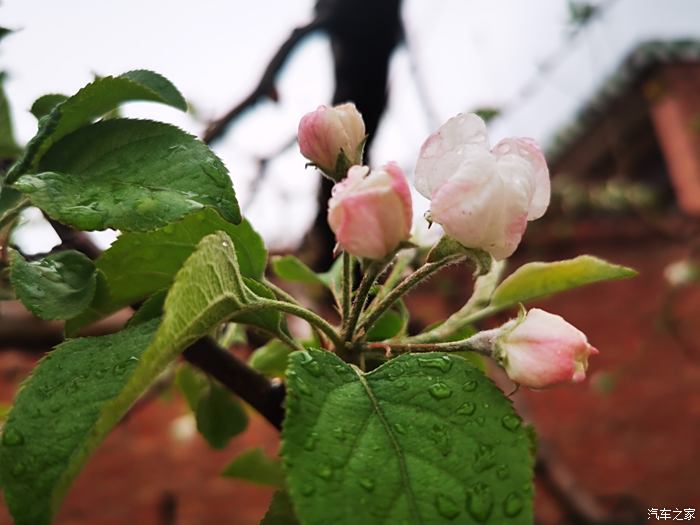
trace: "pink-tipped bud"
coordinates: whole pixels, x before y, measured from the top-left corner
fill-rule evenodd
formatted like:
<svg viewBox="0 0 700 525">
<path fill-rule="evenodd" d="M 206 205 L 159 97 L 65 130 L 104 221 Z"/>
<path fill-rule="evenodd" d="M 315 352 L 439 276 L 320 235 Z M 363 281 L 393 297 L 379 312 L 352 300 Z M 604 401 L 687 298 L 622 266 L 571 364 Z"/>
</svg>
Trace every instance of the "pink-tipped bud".
<svg viewBox="0 0 700 525">
<path fill-rule="evenodd" d="M 505 139 L 489 150 L 484 121 L 474 113 L 451 118 L 435 133 L 428 138 L 422 147 L 415 173 L 415 184 L 418 191 L 431 200 L 430 220 L 442 225 L 445 232 L 465 246 L 485 250 L 498 260 L 508 257 L 516 250 L 526 229 L 528 221 L 537 219 L 544 214 L 550 199 L 550 184 L 549 173 L 545 159 L 536 143 L 532 139 L 520 138 Z"/>
<path fill-rule="evenodd" d="M 586 335 L 559 316 L 539 309 L 530 309 L 523 319 L 512 320 L 501 327 L 494 338 L 494 356 L 502 365 L 512 381 L 531 388 L 543 388 L 561 383 L 582 381 L 585 377 L 589 356 L 599 352 L 588 343 Z"/>
<path fill-rule="evenodd" d="M 367 166 L 354 166 L 349 169 L 347 178 L 333 188 L 333 194 L 329 201 L 328 220 L 340 247 L 351 255 L 373 259 L 381 259 L 396 249 L 401 242 L 408 239 L 412 223 L 412 205 L 410 192 L 405 176 L 396 164 L 390 163 L 381 169 L 372 171 Z"/>
<path fill-rule="evenodd" d="M 307 114 L 301 119 L 298 130 L 298 141 L 302 155 L 315 165 L 327 175 L 337 181 L 344 177 L 348 168 L 353 165 L 362 164 L 363 148 L 366 135 L 364 121 L 353 103 L 346 103 L 333 107 L 320 106 L 317 110 Z"/>
</svg>

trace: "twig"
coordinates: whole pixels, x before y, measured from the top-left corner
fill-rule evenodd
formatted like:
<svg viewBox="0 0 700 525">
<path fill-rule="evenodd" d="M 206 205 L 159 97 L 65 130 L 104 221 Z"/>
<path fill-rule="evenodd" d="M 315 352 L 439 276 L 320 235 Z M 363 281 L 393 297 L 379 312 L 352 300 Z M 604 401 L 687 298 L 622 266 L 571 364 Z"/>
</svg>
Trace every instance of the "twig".
<svg viewBox="0 0 700 525">
<path fill-rule="evenodd" d="M 266 97 L 276 100 L 275 78 L 298 43 L 311 33 L 322 27 L 323 21 L 318 17 L 306 25 L 295 29 L 278 50 L 269 63 L 255 89 L 242 101 L 223 116 L 211 122 L 203 134 L 203 142 L 210 144 L 221 138 L 231 123 L 244 112 L 254 106 L 261 98 Z"/>
<path fill-rule="evenodd" d="M 93 260 L 99 257 L 101 251 L 85 233 L 81 232 L 62 224 L 55 220 L 45 215 L 58 236 L 61 240 L 64 249 L 74 249 L 82 253 Z"/>
<path fill-rule="evenodd" d="M 285 389 L 283 383 L 272 383 L 266 378 L 249 367 L 233 355 L 219 346 L 209 338 L 203 338 L 197 341 L 184 351 L 183 356 L 188 361 L 216 379 L 253 407 L 271 423 L 275 428 L 280 429 L 284 418 L 284 412 L 283 403 L 285 395 Z"/>
<path fill-rule="evenodd" d="M 284 145 L 266 157 L 256 158 L 258 167 L 257 172 L 250 185 L 249 190 L 249 196 L 245 203 L 240 206 L 245 213 L 251 208 L 255 201 L 259 191 L 267 178 L 269 172 L 268 170 L 270 162 L 277 158 L 282 154 L 297 144 L 297 139 L 295 135 L 292 139 L 284 143 Z"/>
</svg>

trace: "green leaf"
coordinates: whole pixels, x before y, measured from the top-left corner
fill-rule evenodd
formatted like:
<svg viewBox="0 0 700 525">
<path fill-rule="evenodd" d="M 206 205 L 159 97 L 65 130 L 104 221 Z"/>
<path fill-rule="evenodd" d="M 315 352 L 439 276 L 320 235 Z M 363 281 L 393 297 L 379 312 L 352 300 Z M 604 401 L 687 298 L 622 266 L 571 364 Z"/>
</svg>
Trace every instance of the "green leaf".
<svg viewBox="0 0 700 525">
<path fill-rule="evenodd" d="M 206 375 L 187 365 L 181 365 L 175 377 L 175 382 L 185 398 L 191 410 L 195 413 L 198 431 L 207 441 L 211 447 L 219 449 L 225 447 L 232 437 L 245 430 L 248 420 L 247 414 L 238 400 L 225 389 Z"/>
<path fill-rule="evenodd" d="M 40 119 L 46 115 L 48 115 L 55 106 L 67 100 L 69 97 L 62 94 L 55 94 L 47 94 L 40 97 L 31 105 L 30 112 L 38 119 Z"/>
<path fill-rule="evenodd" d="M 145 231 L 163 226 L 203 207 L 214 207 L 230 222 L 238 223 L 241 219 L 234 191 L 225 166 L 203 142 L 173 126 L 146 120 L 114 119 L 96 123 L 78 130 L 59 141 L 44 156 L 39 166 L 40 173 L 23 175 L 13 184 L 54 219 L 82 230 L 98 230 L 113 228 L 128 231 Z"/>
<path fill-rule="evenodd" d="M 271 261 L 271 266 L 274 273 L 281 279 L 291 282 L 297 282 L 307 284 L 319 284 L 324 286 L 327 284 L 326 281 L 312 270 L 298 258 L 292 255 L 274 256 Z"/>
<path fill-rule="evenodd" d="M 439 353 L 411 354 L 399 357 L 366 374 L 342 361 L 333 353 L 316 350 L 292 353 L 287 377 L 287 400 L 282 451 L 289 491 L 300 521 L 306 525 L 337 524 L 446 524 L 450 523 L 532 524 L 532 490 L 533 458 L 529 452 L 530 441 L 508 398 L 486 377 L 462 358 Z"/>
<path fill-rule="evenodd" d="M 279 340 L 273 339 L 263 346 L 256 349 L 252 354 L 248 362 L 250 367 L 269 377 L 284 377 L 288 363 L 288 358 L 292 350 L 285 344 Z"/>
<path fill-rule="evenodd" d="M 231 438 L 245 430 L 248 420 L 246 413 L 239 401 L 228 391 L 213 381 L 209 381 L 209 385 L 205 395 L 198 400 L 196 412 L 197 429 L 206 440 L 212 448 L 219 449 L 223 448 L 227 445 Z"/>
<path fill-rule="evenodd" d="M 244 451 L 228 465 L 222 473 L 222 476 L 240 479 L 254 483 L 263 485 L 267 485 L 279 488 L 283 488 L 285 483 L 285 476 L 279 460 L 268 457 L 262 448 L 258 447 Z"/>
<path fill-rule="evenodd" d="M 0 229 L 4 228 L 10 224 L 18 218 L 19 214 L 28 204 L 22 193 L 10 187 L 5 186 L 0 188 Z"/>
<path fill-rule="evenodd" d="M 199 372 L 191 366 L 183 363 L 179 368 L 175 376 L 175 384 L 181 392 L 186 400 L 191 411 L 196 412 L 199 401 L 208 387 L 208 381 L 206 375 Z"/>
<path fill-rule="evenodd" d="M 0 71 L 0 159 L 5 159 L 12 158 L 21 151 L 14 138 L 13 126 L 8 103 L 3 86 L 5 78 L 5 73 Z M 0 34 L 0 38 L 4 35 Z"/>
<path fill-rule="evenodd" d="M 4 486 L 5 500 L 15 520 L 15 525 L 42 525 L 50 523 L 70 483 L 90 453 L 95 449 L 107 430 L 119 420 L 130 404 L 115 403 L 133 373 L 158 325 L 156 320 L 112 335 L 71 340 L 58 346 L 42 360 L 20 390 L 3 431 L 2 444 L 0 448 L 0 477 Z M 112 423 L 105 429 L 106 421 Z"/>
<path fill-rule="evenodd" d="M 145 300 L 141 306 L 127 322 L 127 326 L 134 326 L 162 316 L 163 314 L 164 303 L 167 296 L 168 290 L 160 290 Z"/>
<path fill-rule="evenodd" d="M 382 341 L 394 337 L 403 331 L 408 321 L 407 309 L 403 308 L 392 308 L 383 313 L 370 329 L 367 334 L 367 341 Z"/>
<path fill-rule="evenodd" d="M 203 237 L 217 231 L 223 231 L 232 239 L 241 275 L 255 279 L 262 278 L 266 263 L 267 253 L 262 239 L 246 220 L 236 226 L 226 221 L 214 210 L 204 209 L 189 215 L 180 221 L 150 232 L 130 232 L 122 234 L 96 261 L 96 266 L 103 276 L 98 281 L 97 291 L 90 308 L 67 324 L 66 331 L 72 334 L 80 327 L 110 314 L 126 306 L 142 300 L 157 291 L 170 287 L 177 272 Z"/>
<path fill-rule="evenodd" d="M 429 251 L 426 263 L 434 263 L 455 255 L 466 255 L 475 264 L 475 275 L 483 275 L 489 272 L 493 260 L 490 254 L 480 249 L 468 248 L 464 246 L 449 236 L 443 235 L 436 245 Z"/>
<path fill-rule="evenodd" d="M 249 312 L 242 312 L 236 315 L 236 322 L 256 326 L 272 334 L 277 334 L 280 330 L 283 317 L 279 311 L 267 309 L 262 309 Z M 247 277 L 242 277 L 250 296 L 274 300 L 276 297 L 273 291 L 263 283 L 257 281 Z"/>
<path fill-rule="evenodd" d="M 500 309 L 535 299 L 600 281 L 629 278 L 638 275 L 636 271 L 630 268 L 609 263 L 599 258 L 587 255 L 583 255 L 572 259 L 547 263 L 541 262 L 534 262 L 523 265 L 505 279 L 495 290 L 491 299 L 491 306 Z"/>
<path fill-rule="evenodd" d="M 299 521 L 296 517 L 288 492 L 282 490 L 278 490 L 274 494 L 269 508 L 264 518 L 259 525 L 299 525 Z"/>
<path fill-rule="evenodd" d="M 11 258 L 11 281 L 17 296 L 30 311 L 43 319 L 64 319 L 72 317 L 86 308 L 92 300 L 96 284 L 95 270 L 93 262 L 80 252 L 70 250 L 49 255 L 37 261 L 26 261 L 18 252 L 13 252 Z"/>
<path fill-rule="evenodd" d="M 136 70 L 114 77 L 104 77 L 97 79 L 80 90 L 64 102 L 54 107 L 49 114 L 40 120 L 38 132 L 28 145 L 23 156 L 11 169 L 7 176 L 7 182 L 12 183 L 21 175 L 32 170 L 52 145 L 62 138 L 114 109 L 123 103 L 133 101 L 150 101 L 163 103 L 182 110 L 187 110 L 186 101 L 175 87 L 165 78 L 154 72 L 143 70 Z"/>
<path fill-rule="evenodd" d="M 194 341 L 206 335 L 222 321 L 249 308 L 252 298 L 241 277 L 231 239 L 223 231 L 205 237 L 178 273 L 166 299 L 162 321 L 154 320 L 137 325 L 110 336 L 78 339 L 62 344 L 44 360 L 21 391 L 5 428 L 0 449 L 0 474 L 5 486 L 6 500 L 18 525 L 41 525 L 49 523 L 74 477 L 92 452 L 126 411 L 175 357 Z"/>
</svg>

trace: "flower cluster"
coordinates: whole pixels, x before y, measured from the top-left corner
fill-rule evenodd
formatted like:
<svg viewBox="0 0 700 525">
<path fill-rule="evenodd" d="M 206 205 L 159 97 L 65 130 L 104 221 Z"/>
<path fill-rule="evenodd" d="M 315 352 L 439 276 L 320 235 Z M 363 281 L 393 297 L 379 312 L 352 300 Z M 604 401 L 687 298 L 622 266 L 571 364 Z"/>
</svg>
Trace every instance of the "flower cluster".
<svg viewBox="0 0 700 525">
<path fill-rule="evenodd" d="M 509 257 L 518 247 L 529 221 L 541 218 L 550 202 L 550 179 L 546 161 L 536 142 L 528 138 L 507 138 L 490 148 L 484 121 L 475 114 L 460 115 L 450 119 L 425 141 L 421 149 L 415 172 L 415 186 L 418 192 L 430 199 L 430 210 L 425 218 L 442 226 L 446 234 L 466 247 L 484 250 L 497 260 Z M 365 127 L 360 114 L 352 103 L 330 108 L 322 106 L 302 118 L 299 127 L 299 145 L 303 155 L 336 183 L 328 207 L 328 220 L 340 248 L 351 255 L 378 260 L 393 254 L 410 235 L 412 220 L 412 200 L 406 177 L 394 162 L 375 170 L 361 164 L 365 139 Z M 538 309 L 532 309 L 523 317 L 508 322 L 498 329 L 482 332 L 473 337 L 475 348 L 485 351 L 501 364 L 511 379 L 525 386 L 540 388 L 563 382 L 576 382 L 584 379 L 588 356 L 598 353 L 588 342 L 585 335 L 560 317 Z"/>
</svg>

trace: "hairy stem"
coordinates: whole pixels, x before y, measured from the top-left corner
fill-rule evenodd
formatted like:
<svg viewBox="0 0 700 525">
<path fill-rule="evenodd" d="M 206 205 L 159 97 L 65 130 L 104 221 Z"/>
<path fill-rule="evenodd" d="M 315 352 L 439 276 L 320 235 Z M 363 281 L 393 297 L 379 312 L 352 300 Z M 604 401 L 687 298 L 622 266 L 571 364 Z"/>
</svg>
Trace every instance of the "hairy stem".
<svg viewBox="0 0 700 525">
<path fill-rule="evenodd" d="M 352 339 L 361 313 L 366 303 L 368 295 L 377 278 L 386 267 L 391 260 L 389 257 L 389 261 L 385 260 L 379 261 L 374 261 L 370 264 L 361 281 L 355 294 L 354 300 L 351 307 L 347 323 L 345 323 L 342 335 L 342 340 L 349 343 Z"/>
<path fill-rule="evenodd" d="M 261 299 L 257 304 L 264 308 L 273 308 L 290 314 L 305 320 L 325 334 L 335 347 L 337 351 L 341 351 L 344 347 L 343 342 L 336 331 L 334 327 L 319 315 L 297 304 L 281 301 L 266 299 Z"/>
<path fill-rule="evenodd" d="M 394 288 L 379 302 L 375 308 L 368 313 L 362 322 L 359 327 L 359 331 L 367 332 L 379 318 L 385 312 L 400 298 L 419 284 L 437 272 L 449 265 L 465 258 L 463 254 L 445 258 L 434 263 L 429 263 L 425 264 L 403 280 L 399 285 Z"/>
<path fill-rule="evenodd" d="M 345 331 L 350 314 L 352 297 L 353 283 L 353 257 L 348 253 L 343 251 L 343 282 L 342 305 L 342 317 L 343 331 Z"/>
</svg>

